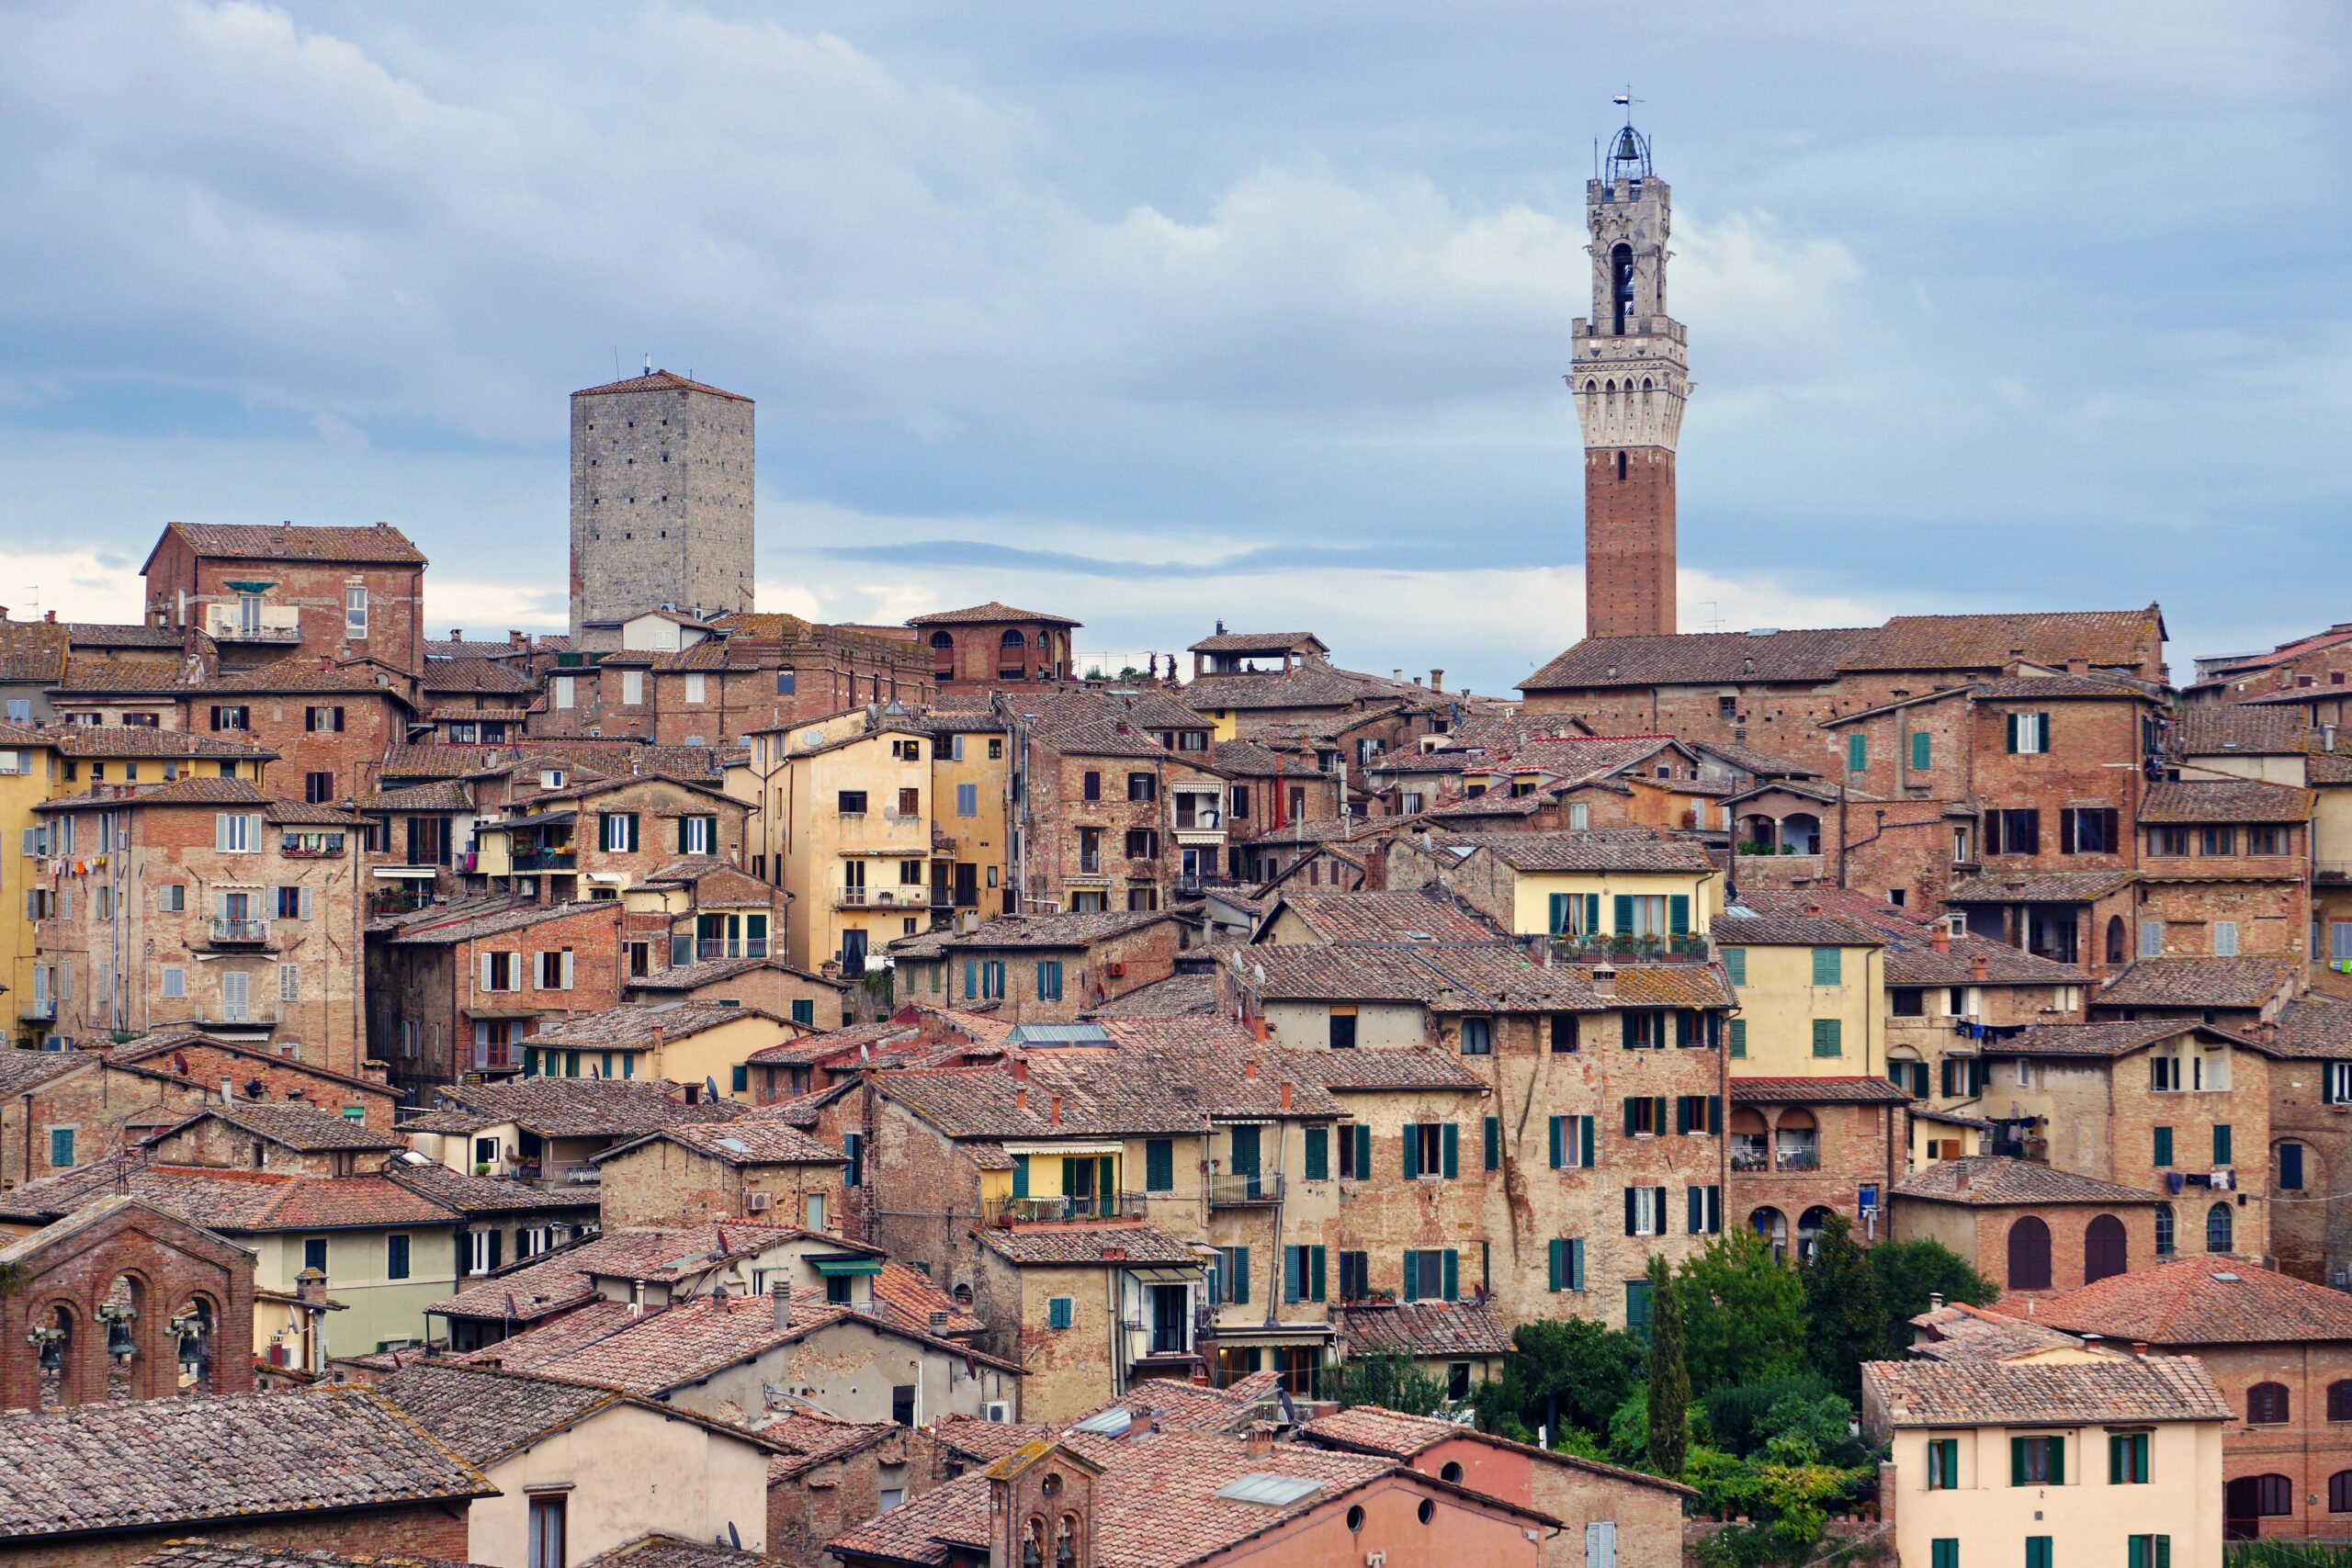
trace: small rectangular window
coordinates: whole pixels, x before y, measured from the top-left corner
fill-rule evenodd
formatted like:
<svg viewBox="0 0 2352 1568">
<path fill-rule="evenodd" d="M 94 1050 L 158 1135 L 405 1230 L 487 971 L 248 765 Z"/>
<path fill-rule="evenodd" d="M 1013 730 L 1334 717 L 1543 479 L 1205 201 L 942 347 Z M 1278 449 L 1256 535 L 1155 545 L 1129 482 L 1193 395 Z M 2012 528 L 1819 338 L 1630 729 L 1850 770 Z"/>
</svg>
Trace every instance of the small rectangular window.
<svg viewBox="0 0 2352 1568">
<path fill-rule="evenodd" d="M 356 638 L 363 638 L 368 635 L 368 599 L 367 588 L 359 583 L 345 587 L 345 608 L 346 636 Z"/>
</svg>

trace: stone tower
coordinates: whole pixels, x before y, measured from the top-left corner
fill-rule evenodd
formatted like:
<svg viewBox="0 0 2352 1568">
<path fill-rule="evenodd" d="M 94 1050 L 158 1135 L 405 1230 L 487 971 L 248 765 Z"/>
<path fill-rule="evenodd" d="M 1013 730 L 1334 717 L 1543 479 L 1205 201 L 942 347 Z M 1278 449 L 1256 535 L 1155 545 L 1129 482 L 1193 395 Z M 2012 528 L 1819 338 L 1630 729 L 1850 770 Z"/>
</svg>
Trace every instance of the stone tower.
<svg viewBox="0 0 2352 1568">
<path fill-rule="evenodd" d="M 1648 141 L 1628 122 L 1611 140 L 1599 177 L 1587 184 L 1594 312 L 1575 321 L 1574 367 L 1567 378 L 1579 414 L 1585 448 L 1587 637 L 1673 634 L 1677 629 L 1675 451 L 1689 391 L 1684 327 L 1667 314 L 1667 271 L 1671 197 L 1667 183 L 1653 176 Z"/>
<path fill-rule="evenodd" d="M 689 614 L 710 615 L 752 609 L 754 558 L 754 405 L 752 400 L 660 369 L 572 393 L 571 402 L 571 630 L 576 640 L 587 626 L 667 606 Z"/>
</svg>

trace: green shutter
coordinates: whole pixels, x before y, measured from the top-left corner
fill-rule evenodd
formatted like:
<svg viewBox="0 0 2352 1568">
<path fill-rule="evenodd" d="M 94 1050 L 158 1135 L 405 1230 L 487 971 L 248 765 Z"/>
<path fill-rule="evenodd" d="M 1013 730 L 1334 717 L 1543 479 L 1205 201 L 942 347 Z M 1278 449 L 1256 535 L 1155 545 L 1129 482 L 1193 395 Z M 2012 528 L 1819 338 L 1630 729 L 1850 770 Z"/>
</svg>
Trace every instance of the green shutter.
<svg viewBox="0 0 2352 1568">
<path fill-rule="evenodd" d="M 1172 1139 L 1152 1139 L 1146 1142 L 1147 1190 L 1156 1192 L 1171 1191 L 1173 1188 Z"/>
<path fill-rule="evenodd" d="M 1029 1168 L 1029 1158 L 1026 1155 L 1013 1156 L 1012 1184 L 1012 1196 L 1018 1200 L 1030 1197 Z"/>
<path fill-rule="evenodd" d="M 1115 1156 L 1105 1156 L 1098 1157 L 1095 1188 L 1099 1215 L 1108 1218 L 1116 1216 L 1118 1197 L 1115 1168 Z"/>
<path fill-rule="evenodd" d="M 1049 1299 L 1049 1327 L 1057 1330 L 1067 1329 L 1071 1327 L 1074 1298 L 1056 1296 Z"/>
<path fill-rule="evenodd" d="M 1419 1300 L 1418 1250 L 1407 1248 L 1403 1254 L 1403 1281 L 1400 1296 L 1405 1303 L 1411 1303 Z"/>
<path fill-rule="evenodd" d="M 1585 1113 L 1575 1118 L 1576 1126 L 1580 1137 L 1579 1165 L 1586 1169 L 1597 1166 L 1597 1134 L 1596 1117 Z"/>
<path fill-rule="evenodd" d="M 1569 900 L 1576 896 L 1570 894 L 1554 893 L 1548 897 L 1548 930 L 1555 936 L 1566 933 L 1569 924 Z"/>
<path fill-rule="evenodd" d="M 1703 1234 L 1703 1201 L 1701 1188 L 1694 1185 L 1686 1189 L 1686 1229 L 1688 1234 L 1695 1235 Z"/>
<path fill-rule="evenodd" d="M 2212 1163 L 2217 1167 L 2225 1167 L 2233 1164 L 2233 1127 L 2226 1123 L 2216 1123 L 2212 1129 Z"/>
<path fill-rule="evenodd" d="M 1442 1176 L 1448 1179 L 1457 1179 L 1459 1159 L 1458 1144 L 1458 1127 L 1450 1122 L 1442 1124 Z"/>
<path fill-rule="evenodd" d="M 1329 1159 L 1329 1130 L 1321 1127 L 1309 1127 L 1304 1132 L 1304 1159 L 1305 1178 L 1309 1180 L 1328 1180 Z"/>
<path fill-rule="evenodd" d="M 749 1070 L 747 1065 L 734 1065 L 730 1070 L 730 1088 L 733 1092 L 741 1093 L 748 1091 L 748 1076 Z"/>
<path fill-rule="evenodd" d="M 1419 1123 L 1405 1123 L 1403 1130 L 1402 1165 L 1404 1177 L 1409 1180 L 1420 1176 Z"/>
<path fill-rule="evenodd" d="M 1735 1058 L 1745 1058 L 1747 1055 L 1747 1021 L 1743 1018 L 1735 1017 L 1729 1021 L 1730 1035 L 1730 1055 Z"/>
<path fill-rule="evenodd" d="M 1353 1165 L 1359 1180 L 1369 1179 L 1371 1175 L 1371 1134 L 1368 1123 L 1360 1123 L 1355 1127 L 1356 1157 Z"/>
<path fill-rule="evenodd" d="M 1613 896 L 1613 930 L 1616 935 L 1628 936 L 1633 934 L 1634 921 L 1633 896 L 1622 895 Z"/>
<path fill-rule="evenodd" d="M 1589 893 L 1584 896 L 1586 901 L 1585 935 L 1595 936 L 1600 935 L 1600 894 Z"/>
<path fill-rule="evenodd" d="M 1552 1169 L 1565 1168 L 1566 1163 L 1566 1117 L 1555 1115 L 1549 1118 L 1549 1163 Z"/>
<path fill-rule="evenodd" d="M 2160 1534 L 2154 1537 L 2154 1568 L 2171 1568 L 2170 1535 Z"/>
<path fill-rule="evenodd" d="M 2052 1568 L 2052 1538 L 2047 1536 L 2032 1536 L 2026 1539 L 2026 1557 L 2027 1568 Z"/>
<path fill-rule="evenodd" d="M 1938 1538 L 1931 1542 L 1931 1568 L 1959 1568 L 1959 1540 L 1955 1538 Z"/>
<path fill-rule="evenodd" d="M 1858 772 L 1865 770 L 1867 760 L 1867 740 L 1863 731 L 1849 731 L 1847 739 L 1847 766 L 1849 771 Z"/>
<path fill-rule="evenodd" d="M 1283 1247 L 1283 1300 L 1287 1303 L 1296 1303 L 1301 1300 L 1304 1284 L 1303 1275 L 1305 1270 L 1304 1247 L 1295 1245 Z"/>
<path fill-rule="evenodd" d="M 1915 772 L 1928 770 L 1931 765 L 1931 733 L 1925 731 L 1913 731 L 1910 738 L 1911 751 L 1910 765 Z"/>
<path fill-rule="evenodd" d="M 1674 1014 L 1675 1025 L 1675 1043 L 1678 1048 L 1687 1048 L 1691 1044 L 1693 1015 L 1689 1010 L 1677 1010 Z"/>
<path fill-rule="evenodd" d="M 2006 738 L 2007 750 L 2011 753 L 2016 753 L 2019 750 L 2018 724 L 2019 716 L 2012 713 L 2006 716 Z"/>
<path fill-rule="evenodd" d="M 1815 1019 L 1812 1024 L 1813 1055 L 1816 1057 L 1837 1057 L 1842 1055 L 1842 1021 L 1835 1019 Z"/>
<path fill-rule="evenodd" d="M 1738 947 L 1727 947 L 1721 950 L 1720 955 L 1729 982 L 1736 987 L 1745 986 L 1747 982 L 1747 949 Z"/>
<path fill-rule="evenodd" d="M 2046 1439 L 2049 1447 L 2049 1484 L 2060 1485 L 2064 1483 L 2064 1465 L 2065 1439 L 2062 1437 L 2052 1437 Z"/>
<path fill-rule="evenodd" d="M 1566 1241 L 1561 1239 L 1553 1239 L 1547 1245 L 1548 1270 L 1548 1290 L 1557 1293 L 1563 1289 L 1566 1272 Z"/>
<path fill-rule="evenodd" d="M 2127 1480 L 2127 1474 L 2129 1435 L 2118 1434 L 2109 1436 L 2109 1484 L 2124 1484 Z M 2133 1568 L 2143 1568 L 2138 1561 L 2138 1538 L 2133 1538 Z"/>
<path fill-rule="evenodd" d="M 1234 1288 L 1231 1299 L 1236 1304 L 1247 1304 L 1250 1300 L 1250 1248 L 1245 1246 L 1231 1248 L 1234 1275 Z"/>
<path fill-rule="evenodd" d="M 1326 1247 L 1320 1244 L 1308 1247 L 1309 1258 L 1309 1282 L 1310 1299 L 1316 1302 L 1324 1302 L 1327 1298 L 1327 1285 Z"/>
<path fill-rule="evenodd" d="M 1690 900 L 1689 895 L 1670 895 L 1668 898 L 1668 920 L 1669 935 L 1687 936 L 1690 929 Z"/>
<path fill-rule="evenodd" d="M 1812 950 L 1812 983 L 1815 986 L 1836 986 L 1841 984 L 1841 949 L 1834 947 L 1816 947 Z"/>
<path fill-rule="evenodd" d="M 1636 1110 L 1638 1100 L 1637 1097 L 1626 1097 L 1623 1103 L 1623 1129 L 1624 1134 L 1629 1137 L 1634 1135 L 1637 1129 L 1639 1115 Z"/>
<path fill-rule="evenodd" d="M 1582 1238 L 1571 1238 L 1567 1244 L 1568 1251 L 1568 1288 L 1573 1292 L 1581 1292 L 1586 1288 L 1584 1250 L 1585 1244 Z"/>
<path fill-rule="evenodd" d="M 2010 1453 L 2011 1486 L 2022 1486 L 2026 1484 L 2026 1445 L 2029 1439 L 2019 1437 L 2011 1437 L 2010 1441 Z"/>
<path fill-rule="evenodd" d="M 1483 1168 L 1487 1170 L 1500 1169 L 1501 1157 L 1500 1118 L 1487 1115 L 1482 1122 L 1483 1147 Z"/>
<path fill-rule="evenodd" d="M 1442 1254 L 1442 1299 L 1452 1302 L 1459 1299 L 1458 1254 L 1454 1249 L 1446 1249 Z"/>
<path fill-rule="evenodd" d="M 978 993 L 978 964 L 977 960 L 967 959 L 965 964 L 964 988 L 964 997 L 967 1001 L 977 999 Z"/>
<path fill-rule="evenodd" d="M 2154 1145 L 2154 1165 L 2159 1168 L 2169 1168 L 2174 1162 L 2173 1130 L 2170 1126 L 2159 1126 L 2153 1128 Z"/>
</svg>

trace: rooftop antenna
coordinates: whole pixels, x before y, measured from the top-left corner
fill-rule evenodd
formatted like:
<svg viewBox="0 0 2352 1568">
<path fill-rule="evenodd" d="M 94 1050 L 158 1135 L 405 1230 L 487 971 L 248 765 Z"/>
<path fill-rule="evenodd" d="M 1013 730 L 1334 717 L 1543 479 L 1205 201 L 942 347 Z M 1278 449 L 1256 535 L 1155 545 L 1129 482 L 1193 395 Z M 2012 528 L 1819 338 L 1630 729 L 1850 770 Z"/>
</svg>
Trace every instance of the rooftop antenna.
<svg viewBox="0 0 2352 1568">
<path fill-rule="evenodd" d="M 618 380 L 622 376 L 621 362 L 617 347 L 616 344 L 613 349 L 615 359 L 615 378 Z"/>
<path fill-rule="evenodd" d="M 652 372 L 652 364 L 650 351 L 646 351 L 643 361 L 644 367 L 644 374 L 650 376 Z"/>
</svg>

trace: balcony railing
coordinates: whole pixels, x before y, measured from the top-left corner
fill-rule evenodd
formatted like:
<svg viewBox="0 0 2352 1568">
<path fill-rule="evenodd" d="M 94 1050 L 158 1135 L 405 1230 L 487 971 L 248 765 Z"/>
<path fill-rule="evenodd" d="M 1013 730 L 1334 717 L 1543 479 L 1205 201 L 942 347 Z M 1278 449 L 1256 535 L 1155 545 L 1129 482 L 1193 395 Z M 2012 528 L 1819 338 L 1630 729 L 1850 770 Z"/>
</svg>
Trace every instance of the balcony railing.
<svg viewBox="0 0 2352 1568">
<path fill-rule="evenodd" d="M 1209 1177 L 1208 1203 L 1213 1208 L 1279 1203 L 1283 1199 L 1283 1179 L 1280 1173 L 1263 1175 L 1220 1173 Z"/>
<path fill-rule="evenodd" d="M 1238 885 L 1237 879 L 1220 874 L 1182 874 L 1174 885 L 1179 894 L 1196 894 L 1211 890 L 1229 888 Z"/>
<path fill-rule="evenodd" d="M 512 870 L 516 873 L 569 872 L 576 870 L 577 859 L 575 852 L 570 850 L 543 850 L 539 851 L 515 851 L 511 859 Z"/>
<path fill-rule="evenodd" d="M 769 956 L 769 940 L 763 938 L 717 938 L 696 939 L 693 951 L 697 959 L 741 958 L 764 959 Z"/>
<path fill-rule="evenodd" d="M 1783 1145 L 1779 1149 L 1775 1168 L 1782 1172 L 1812 1172 L 1819 1169 L 1819 1156 L 1817 1145 L 1806 1144 L 1795 1145 Z"/>
<path fill-rule="evenodd" d="M 2352 862 L 2323 860 L 2312 863 L 2316 877 L 2328 880 L 2352 880 Z"/>
<path fill-rule="evenodd" d="M 279 1021 L 275 1004 L 266 1002 L 251 1002 L 241 1004 L 224 1001 L 217 1001 L 199 1009 L 199 1024 L 207 1026 L 258 1027 L 274 1025 Z"/>
<path fill-rule="evenodd" d="M 302 636 L 299 623 L 288 625 L 246 625 L 232 619 L 220 619 L 208 624 L 207 634 L 219 641 L 273 643 L 298 643 Z"/>
<path fill-rule="evenodd" d="M 260 944 L 269 941 L 271 921 L 267 919 L 244 917 L 213 916 L 209 919 L 208 929 L 209 942 L 218 944 Z"/>
<path fill-rule="evenodd" d="M 1099 852 L 1091 853 L 1081 852 L 1079 859 L 1079 871 L 1080 874 L 1098 875 L 1102 874 L 1103 869 L 1102 857 Z"/>
<path fill-rule="evenodd" d="M 57 998 L 51 997 L 34 997 L 27 999 L 19 1006 L 19 1018 L 28 1021 L 54 1021 L 58 1011 Z"/>
<path fill-rule="evenodd" d="M 1583 936 L 1555 933 L 1553 937 L 1555 955 L 1573 961 L 1638 961 L 1680 963 L 1705 963 L 1710 956 L 1707 939 L 1697 936 Z"/>
<path fill-rule="evenodd" d="M 845 886 L 837 890 L 836 904 L 848 907 L 864 907 L 869 902 L 868 890 L 863 886 Z"/>
<path fill-rule="evenodd" d="M 1767 1150 L 1759 1146 L 1735 1147 L 1730 1156 L 1730 1169 L 1736 1173 L 1755 1173 L 1766 1171 L 1771 1168 L 1770 1156 Z"/>
<path fill-rule="evenodd" d="M 1141 1220 L 1147 1217 L 1147 1201 L 1143 1193 L 1124 1192 L 1095 1197 L 1048 1196 L 1041 1197 L 1013 1197 L 998 1200 L 984 1206 L 983 1223 L 992 1228 L 1020 1224 L 1037 1224 L 1104 1219 Z"/>
</svg>

